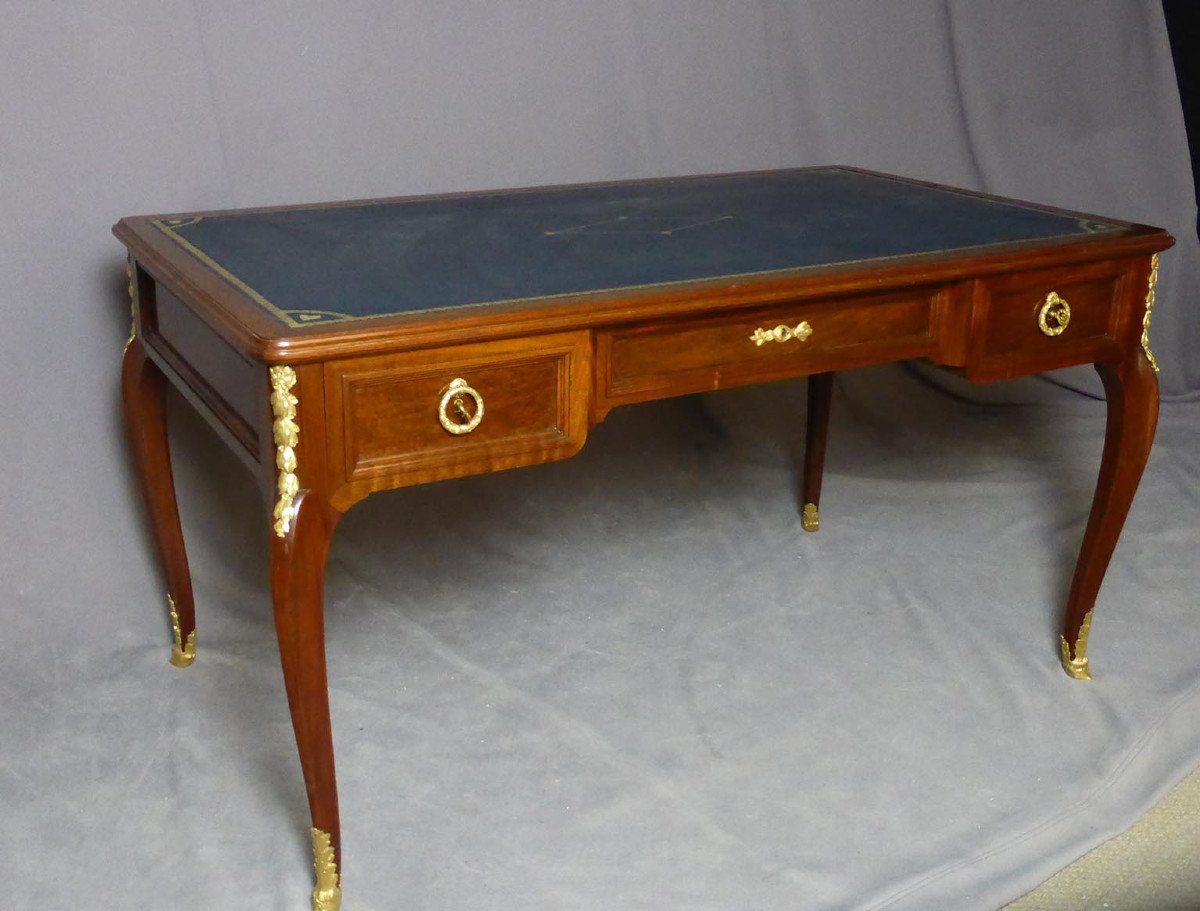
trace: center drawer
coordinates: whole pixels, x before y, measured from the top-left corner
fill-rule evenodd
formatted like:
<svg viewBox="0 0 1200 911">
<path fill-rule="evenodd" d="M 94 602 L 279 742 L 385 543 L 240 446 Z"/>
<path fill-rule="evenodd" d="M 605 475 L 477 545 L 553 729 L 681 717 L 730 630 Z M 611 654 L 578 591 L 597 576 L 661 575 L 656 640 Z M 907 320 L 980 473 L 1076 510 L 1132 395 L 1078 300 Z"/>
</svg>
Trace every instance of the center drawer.
<svg viewBox="0 0 1200 911">
<path fill-rule="evenodd" d="M 729 315 L 695 318 L 609 331 L 598 335 L 597 350 L 603 377 L 602 394 L 612 404 L 667 394 L 681 394 L 854 366 L 876 360 L 916 357 L 929 353 L 932 343 L 932 314 L 936 293 L 927 290 L 902 294 L 872 295 L 836 301 L 798 302 Z"/>
<path fill-rule="evenodd" d="M 354 487 L 354 498 L 372 489 L 418 483 L 565 458 L 577 452 L 586 438 L 591 382 L 591 346 L 588 332 L 569 332 L 330 362 L 326 367 L 327 411 L 332 473 Z"/>
</svg>

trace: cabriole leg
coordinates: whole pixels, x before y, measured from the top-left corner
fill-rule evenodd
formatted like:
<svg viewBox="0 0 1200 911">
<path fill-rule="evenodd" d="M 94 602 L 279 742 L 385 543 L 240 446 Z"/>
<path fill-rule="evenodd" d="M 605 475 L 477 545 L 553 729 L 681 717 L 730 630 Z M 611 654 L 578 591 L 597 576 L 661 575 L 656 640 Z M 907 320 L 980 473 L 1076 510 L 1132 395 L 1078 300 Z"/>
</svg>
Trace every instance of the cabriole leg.
<svg viewBox="0 0 1200 911">
<path fill-rule="evenodd" d="M 185 668 L 194 661 L 196 652 L 195 614 L 190 575 L 179 518 L 171 465 L 165 415 L 166 378 L 156 364 L 148 358 L 140 338 L 133 337 L 125 349 L 122 376 L 122 398 L 126 427 L 138 482 L 150 519 L 153 542 L 167 583 L 167 600 L 174 638 L 170 663 Z"/>
<path fill-rule="evenodd" d="M 313 911 L 337 911 L 340 907 L 340 879 L 341 861 L 339 815 L 327 683 L 323 607 L 324 570 L 329 542 L 340 515 L 312 491 L 302 491 L 295 500 L 289 528 L 283 535 L 272 534 L 271 567 L 274 616 L 290 710 L 311 813 L 316 887 L 313 894 Z"/>
<path fill-rule="evenodd" d="M 1159 409 L 1159 390 L 1154 368 L 1140 350 L 1120 364 L 1097 363 L 1095 367 L 1103 382 L 1107 398 L 1107 428 L 1099 477 L 1068 600 L 1060 643 L 1064 670 L 1076 679 L 1090 679 L 1086 650 L 1095 600 L 1146 464 L 1155 432 Z"/>
</svg>

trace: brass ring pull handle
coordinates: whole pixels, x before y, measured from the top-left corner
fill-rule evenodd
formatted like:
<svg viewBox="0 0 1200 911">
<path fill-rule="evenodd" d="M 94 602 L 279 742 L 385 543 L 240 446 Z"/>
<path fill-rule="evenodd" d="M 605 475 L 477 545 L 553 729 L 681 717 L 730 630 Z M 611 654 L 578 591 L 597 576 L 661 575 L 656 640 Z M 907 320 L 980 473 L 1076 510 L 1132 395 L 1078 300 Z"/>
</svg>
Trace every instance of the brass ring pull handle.
<svg viewBox="0 0 1200 911">
<path fill-rule="evenodd" d="M 760 348 L 764 343 L 773 341 L 782 343 L 794 339 L 804 342 L 814 331 L 807 321 L 802 321 L 793 327 L 781 324 L 771 329 L 757 328 L 750 338 Z"/>
<path fill-rule="evenodd" d="M 438 409 L 438 418 L 443 428 L 451 434 L 460 435 L 469 433 L 478 427 L 484 416 L 484 404 L 482 396 L 462 378 L 456 378 L 443 390 Z M 473 400 L 474 409 L 469 408 L 466 401 L 468 397 Z"/>
<path fill-rule="evenodd" d="M 1041 332 L 1047 336 L 1054 337 L 1062 334 L 1066 329 L 1070 321 L 1071 313 L 1068 302 L 1057 294 L 1057 292 L 1051 291 L 1046 297 L 1040 309 L 1038 317 L 1038 325 Z"/>
</svg>

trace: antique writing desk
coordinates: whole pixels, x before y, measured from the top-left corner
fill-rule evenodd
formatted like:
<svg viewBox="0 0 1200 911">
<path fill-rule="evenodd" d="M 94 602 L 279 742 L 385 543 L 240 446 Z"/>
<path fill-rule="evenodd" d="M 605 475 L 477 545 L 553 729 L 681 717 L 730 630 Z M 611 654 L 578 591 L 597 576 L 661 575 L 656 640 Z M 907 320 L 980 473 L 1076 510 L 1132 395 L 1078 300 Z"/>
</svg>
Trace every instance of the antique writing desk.
<svg viewBox="0 0 1200 911">
<path fill-rule="evenodd" d="M 1148 456 L 1158 413 L 1157 368 L 1147 339 L 1160 251 L 1174 242 L 1165 231 L 843 168 L 817 169 L 124 219 L 113 230 L 129 251 L 134 328 L 124 357 L 123 396 L 132 447 L 166 578 L 177 666 L 193 662 L 196 645 L 192 591 L 174 493 L 164 418 L 165 383 L 173 383 L 255 473 L 269 501 L 274 615 L 288 698 L 311 810 L 318 910 L 339 907 L 341 866 L 338 809 L 326 676 L 322 586 L 327 547 L 340 514 L 373 491 L 566 458 L 579 451 L 590 428 L 617 405 L 770 380 L 809 375 L 809 421 L 802 489 L 804 528 L 816 531 L 832 371 L 916 357 L 958 369 L 970 380 L 986 381 L 1094 362 L 1108 394 L 1108 427 L 1100 475 L 1062 624 L 1061 657 L 1068 674 L 1087 678 L 1086 643 L 1096 596 Z"/>
</svg>

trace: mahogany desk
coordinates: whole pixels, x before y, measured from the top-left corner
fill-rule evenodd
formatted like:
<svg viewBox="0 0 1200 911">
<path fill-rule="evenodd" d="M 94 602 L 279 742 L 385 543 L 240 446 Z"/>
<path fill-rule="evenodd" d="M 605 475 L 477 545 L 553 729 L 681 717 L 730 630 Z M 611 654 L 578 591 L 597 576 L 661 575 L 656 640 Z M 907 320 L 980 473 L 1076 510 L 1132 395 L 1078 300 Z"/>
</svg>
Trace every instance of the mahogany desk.
<svg viewBox="0 0 1200 911">
<path fill-rule="evenodd" d="M 580 451 L 589 429 L 618 405 L 783 378 L 809 376 L 809 420 L 803 480 L 803 526 L 816 531 L 832 371 L 916 357 L 958 369 L 970 380 L 991 381 L 1089 362 L 1100 372 L 1108 398 L 1108 426 L 1099 480 L 1063 619 L 1060 656 L 1070 676 L 1088 677 L 1086 646 L 1094 601 L 1148 457 L 1158 414 L 1157 368 L 1147 340 L 1160 252 L 1174 242 L 1163 230 L 844 168 L 815 169 L 123 219 L 113 229 L 128 249 L 134 326 L 124 357 L 123 397 L 132 448 L 166 579 L 177 666 L 193 662 L 196 648 L 193 598 L 172 479 L 164 416 L 165 384 L 174 384 L 259 478 L 270 511 L 272 592 L 280 656 L 310 807 L 317 884 L 312 905 L 321 911 L 339 907 L 341 855 L 324 646 L 323 575 L 328 544 L 341 513 L 374 491 L 566 458 Z"/>
</svg>

